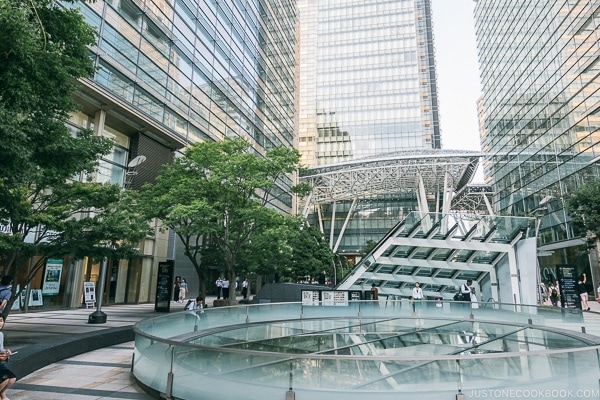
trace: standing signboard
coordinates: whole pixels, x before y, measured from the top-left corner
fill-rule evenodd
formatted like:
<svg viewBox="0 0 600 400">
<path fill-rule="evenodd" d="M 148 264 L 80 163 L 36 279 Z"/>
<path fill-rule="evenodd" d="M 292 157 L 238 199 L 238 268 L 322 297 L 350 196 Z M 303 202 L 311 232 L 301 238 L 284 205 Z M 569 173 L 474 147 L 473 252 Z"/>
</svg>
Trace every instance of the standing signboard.
<svg viewBox="0 0 600 400">
<path fill-rule="evenodd" d="M 158 269 L 157 283 L 156 290 L 155 311 L 160 312 L 169 312 L 172 296 L 174 265 L 173 261 L 169 260 L 164 262 L 159 262 Z"/>
<path fill-rule="evenodd" d="M 349 302 L 348 303 L 349 295 L 348 291 L 335 291 L 333 292 L 334 298 L 334 305 L 337 306 L 348 306 Z"/>
<path fill-rule="evenodd" d="M 361 291 L 353 290 L 354 291 L 349 291 L 350 300 L 353 301 L 363 300 L 362 299 L 362 293 Z"/>
<path fill-rule="evenodd" d="M 574 267 L 562 266 L 557 268 L 559 281 L 559 285 L 562 307 L 567 308 L 580 308 L 580 301 L 579 296 L 576 290 L 576 286 L 577 282 L 576 277 L 576 272 Z"/>
<path fill-rule="evenodd" d="M 84 282 L 84 299 L 86 306 L 86 308 L 91 308 L 95 306 L 96 299 L 95 298 L 95 283 L 93 282 Z"/>
<path fill-rule="evenodd" d="M 319 304 L 319 291 L 315 290 L 302 290 L 302 305 L 305 306 L 318 306 Z"/>
<path fill-rule="evenodd" d="M 30 307 L 39 306 L 43 306 L 42 290 L 38 289 L 31 289 L 29 292 L 29 298 L 27 306 Z M 20 291 L 20 295 L 17 299 L 13 304 L 11 311 L 19 310 L 21 306 L 25 307 L 25 299 L 27 291 L 27 285 L 24 290 Z M 19 292 L 19 288 L 17 285 L 17 292 Z"/>
<path fill-rule="evenodd" d="M 43 295 L 42 290 L 38 289 L 33 289 L 30 291 L 29 306 L 43 306 L 42 293 Z"/>
<path fill-rule="evenodd" d="M 51 258 L 47 260 L 42 289 L 42 295 L 55 295 L 59 294 L 60 284 L 63 265 L 63 259 L 53 259 Z"/>
<path fill-rule="evenodd" d="M 323 306 L 349 306 L 349 291 L 317 290 L 302 290 L 302 306 L 318 306 L 319 304 Z M 321 302 L 318 302 L 320 298 Z"/>
<path fill-rule="evenodd" d="M 321 292 L 322 304 L 324 306 L 331 306 L 335 305 L 334 300 L 334 292 L 332 291 L 323 291 Z"/>
<path fill-rule="evenodd" d="M 563 307 L 563 318 L 582 320 L 582 313 L 580 312 L 581 306 L 581 302 L 576 289 L 577 281 L 576 270 L 574 267 L 566 266 L 557 266 L 557 274 L 559 281 L 559 285 L 561 306 Z"/>
</svg>

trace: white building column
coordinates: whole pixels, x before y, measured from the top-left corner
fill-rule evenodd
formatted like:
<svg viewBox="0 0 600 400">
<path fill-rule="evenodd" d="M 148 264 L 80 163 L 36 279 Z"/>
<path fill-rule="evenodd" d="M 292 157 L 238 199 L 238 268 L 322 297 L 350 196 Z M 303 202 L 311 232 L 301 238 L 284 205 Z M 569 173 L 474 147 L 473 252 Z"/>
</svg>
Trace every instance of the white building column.
<svg viewBox="0 0 600 400">
<path fill-rule="evenodd" d="M 346 217 L 343 225 L 339 234 L 335 245 L 333 248 L 333 252 L 336 253 L 339 246 L 344 235 L 344 233 L 349 221 L 354 210 L 357 202 L 357 198 L 354 198 L 350 208 Z"/>
</svg>

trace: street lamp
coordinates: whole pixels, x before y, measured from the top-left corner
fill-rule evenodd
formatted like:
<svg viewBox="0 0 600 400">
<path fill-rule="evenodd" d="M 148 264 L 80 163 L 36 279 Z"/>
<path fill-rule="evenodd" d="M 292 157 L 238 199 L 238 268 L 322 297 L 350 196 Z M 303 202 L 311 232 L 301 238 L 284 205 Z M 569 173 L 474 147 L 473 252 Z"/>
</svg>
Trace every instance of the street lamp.
<svg viewBox="0 0 600 400">
<path fill-rule="evenodd" d="M 97 324 L 106 323 L 107 317 L 105 313 L 101 311 L 105 282 L 106 278 L 107 262 L 107 258 L 108 257 L 104 256 L 101 263 L 99 289 L 97 297 L 97 307 L 96 311 L 89 315 L 88 323 L 93 324 Z"/>
</svg>

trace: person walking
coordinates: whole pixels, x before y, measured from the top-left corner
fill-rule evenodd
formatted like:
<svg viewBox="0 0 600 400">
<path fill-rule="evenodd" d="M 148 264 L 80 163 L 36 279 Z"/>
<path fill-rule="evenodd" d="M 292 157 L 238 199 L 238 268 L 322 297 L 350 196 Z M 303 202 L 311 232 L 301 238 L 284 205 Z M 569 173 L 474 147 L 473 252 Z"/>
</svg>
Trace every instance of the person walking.
<svg viewBox="0 0 600 400">
<path fill-rule="evenodd" d="M 472 291 L 471 287 L 473 283 L 472 279 L 468 279 L 465 283 L 461 285 L 460 292 L 461 298 L 458 299 L 458 301 L 462 302 L 460 308 L 471 308 L 471 297 Z"/>
<path fill-rule="evenodd" d="M 553 283 L 551 283 L 549 289 L 550 287 L 550 299 L 552 306 L 557 307 L 558 305 L 558 301 L 559 297 L 558 294 L 558 290 L 557 286 Z"/>
<path fill-rule="evenodd" d="M 564 300 L 562 296 L 561 297 L 560 285 L 558 280 L 556 280 L 554 285 L 558 294 L 558 297 L 560 304 L 561 307 L 564 307 Z"/>
<path fill-rule="evenodd" d="M 466 302 L 470 302 L 471 300 L 471 294 L 472 292 L 471 287 L 473 283 L 472 279 L 468 279 L 465 283 L 461 285 L 461 289 L 460 291 L 462 295 L 462 301 Z"/>
<path fill-rule="evenodd" d="M 222 282 L 223 282 L 220 276 L 219 276 L 216 281 L 215 283 L 216 285 L 217 295 L 217 299 L 218 301 L 221 297 L 223 293 L 222 288 Z"/>
<path fill-rule="evenodd" d="M 229 293 L 230 283 L 228 278 L 226 276 L 222 281 L 222 285 L 223 299 L 228 299 L 229 297 Z"/>
<path fill-rule="evenodd" d="M 242 283 L 242 295 L 244 300 L 248 299 L 247 298 L 248 292 L 248 281 L 246 277 Z"/>
<path fill-rule="evenodd" d="M 187 282 L 185 278 L 181 278 L 179 296 L 179 303 L 183 303 L 185 301 L 188 290 L 188 286 Z"/>
<path fill-rule="evenodd" d="M 180 276 L 176 276 L 174 285 L 173 286 L 173 301 L 175 302 L 179 302 L 180 286 L 181 281 L 181 277 Z"/>
</svg>

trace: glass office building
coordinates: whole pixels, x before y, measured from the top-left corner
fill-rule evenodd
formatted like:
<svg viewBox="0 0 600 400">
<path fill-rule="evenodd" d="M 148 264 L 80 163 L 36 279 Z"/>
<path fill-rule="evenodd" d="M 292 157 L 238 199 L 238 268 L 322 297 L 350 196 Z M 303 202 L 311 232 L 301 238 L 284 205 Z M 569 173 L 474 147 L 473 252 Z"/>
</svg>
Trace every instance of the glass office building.
<svg viewBox="0 0 600 400">
<path fill-rule="evenodd" d="M 395 154 L 402 158 L 409 154 L 441 148 L 430 0 L 298 0 L 298 33 L 300 45 L 298 49 L 298 107 L 297 128 L 303 164 L 316 169 L 330 165 L 345 165 L 356 160 L 374 160 L 380 157 L 393 158 Z M 399 194 L 394 190 L 385 195 L 361 194 L 358 198 L 320 203 L 307 211 L 314 224 L 320 226 L 326 236 L 331 238 L 332 248 L 346 254 L 357 254 L 368 240 L 378 241 L 401 219 L 411 211 L 418 209 L 416 187 Z M 333 238 L 342 237 L 338 248 Z"/>
<path fill-rule="evenodd" d="M 190 144 L 205 140 L 220 140 L 225 137 L 241 136 L 250 141 L 258 154 L 273 146 L 294 146 L 294 86 L 296 5 L 294 0 L 100 0 L 93 2 L 62 3 L 66 7 L 77 7 L 98 33 L 97 43 L 89 49 L 97 69 L 93 77 L 81 80 L 76 97 L 82 109 L 69 120 L 71 129 L 91 128 L 98 134 L 115 139 L 115 151 L 102 159 L 96 180 L 120 184 L 134 189 L 153 179 L 162 165 L 171 161 L 175 154 Z M 109 303 L 154 301 L 155 282 L 158 262 L 174 256 L 167 235 L 158 233 L 156 237 L 140 244 L 141 256 L 128 260 L 109 260 L 106 299 Z M 99 263 L 84 259 L 73 263 L 65 262 L 65 280 L 61 284 L 61 294 L 54 303 L 66 306 L 77 306 L 81 304 L 83 282 L 95 282 L 98 286 Z M 292 210 L 291 179 L 283 177 L 273 205 L 287 213 Z M 138 156 L 145 156 L 144 162 L 132 168 L 131 163 Z M 187 276 L 192 281 L 195 273 Z"/>
<path fill-rule="evenodd" d="M 441 148 L 438 113 L 436 79 L 430 4 L 430 0 L 298 0 L 299 32 L 298 70 L 299 76 L 298 109 L 299 148 L 306 166 L 332 164 L 389 152 Z"/>
<path fill-rule="evenodd" d="M 562 265 L 576 266 L 578 274 L 589 271 L 590 261 L 596 266 L 595 255 L 586 248 L 585 232 L 575 232 L 564 206 L 564 198 L 582 184 L 599 178 L 600 142 L 600 78 L 600 3 L 596 0 L 555 0 L 533 1 L 509 0 L 478 0 L 475 10 L 476 31 L 478 43 L 482 94 L 479 105 L 482 149 L 486 155 L 484 167 L 487 182 L 494 188 L 494 208 L 500 213 L 540 217 L 539 233 L 541 280 L 548 281 L 555 279 L 555 267 Z M 594 282 L 599 282 L 597 268 L 592 268 Z"/>
</svg>

